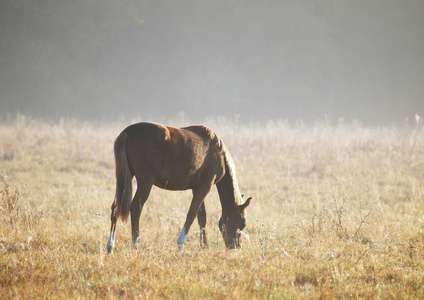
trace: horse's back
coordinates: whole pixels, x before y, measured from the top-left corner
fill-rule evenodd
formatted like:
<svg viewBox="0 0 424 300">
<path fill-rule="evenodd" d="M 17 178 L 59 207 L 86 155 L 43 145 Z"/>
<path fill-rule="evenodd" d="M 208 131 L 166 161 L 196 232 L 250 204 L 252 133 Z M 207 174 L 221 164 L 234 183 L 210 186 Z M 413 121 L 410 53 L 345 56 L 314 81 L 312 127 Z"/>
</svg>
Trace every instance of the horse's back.
<svg viewBox="0 0 424 300">
<path fill-rule="evenodd" d="M 148 122 L 141 122 L 129 126 L 120 134 L 125 133 L 133 140 L 148 142 L 153 142 L 157 144 L 166 143 L 176 144 L 181 142 L 209 144 L 211 142 L 216 143 L 220 145 L 220 140 L 212 130 L 205 126 L 201 125 L 197 125 L 181 128 L 168 126 L 156 123 Z"/>
</svg>

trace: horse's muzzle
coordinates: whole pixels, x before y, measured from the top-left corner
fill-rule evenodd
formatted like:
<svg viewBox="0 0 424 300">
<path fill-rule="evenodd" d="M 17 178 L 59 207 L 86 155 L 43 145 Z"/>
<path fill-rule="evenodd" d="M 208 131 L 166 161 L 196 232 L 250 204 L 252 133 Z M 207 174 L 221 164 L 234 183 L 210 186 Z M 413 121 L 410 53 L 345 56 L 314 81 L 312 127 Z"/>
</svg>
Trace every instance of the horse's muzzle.
<svg viewBox="0 0 424 300">
<path fill-rule="evenodd" d="M 236 235 L 236 238 L 230 238 L 226 239 L 226 245 L 228 249 L 237 249 L 241 248 L 241 236 L 238 232 Z"/>
</svg>

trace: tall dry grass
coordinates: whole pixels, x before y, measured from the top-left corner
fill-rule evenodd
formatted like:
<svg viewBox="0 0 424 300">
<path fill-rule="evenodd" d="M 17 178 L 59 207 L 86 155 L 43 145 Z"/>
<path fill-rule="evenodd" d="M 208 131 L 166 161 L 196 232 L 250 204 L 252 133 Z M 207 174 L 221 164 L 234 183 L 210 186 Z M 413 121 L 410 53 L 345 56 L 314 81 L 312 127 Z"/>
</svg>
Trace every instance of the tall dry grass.
<svg viewBox="0 0 424 300">
<path fill-rule="evenodd" d="M 0 125 L 0 191 L 0 298 L 138 298 L 350 298 L 424 298 L 424 233 L 424 130 L 421 122 L 400 128 L 366 128 L 356 123 L 330 125 L 324 122 L 311 126 L 300 123 L 292 125 L 282 122 L 270 122 L 266 125 L 240 125 L 237 120 L 211 119 L 205 121 L 226 143 L 235 161 L 241 192 L 254 198 L 249 207 L 246 232 L 250 237 L 241 250 L 226 250 L 217 225 L 220 215 L 218 195 L 214 189 L 207 199 L 209 249 L 200 249 L 198 245 L 198 227 L 194 223 L 183 251 L 179 251 L 176 242 L 190 204 L 191 192 L 170 192 L 154 188 L 141 216 L 141 247 L 137 252 L 131 247 L 129 222 L 117 225 L 117 249 L 110 257 L 104 252 L 108 236 L 110 208 L 115 188 L 113 153 L 113 140 L 127 124 L 93 125 L 65 119 L 54 124 L 19 116 L 12 123 Z M 173 124 L 181 125 L 185 120 L 174 120 Z"/>
</svg>

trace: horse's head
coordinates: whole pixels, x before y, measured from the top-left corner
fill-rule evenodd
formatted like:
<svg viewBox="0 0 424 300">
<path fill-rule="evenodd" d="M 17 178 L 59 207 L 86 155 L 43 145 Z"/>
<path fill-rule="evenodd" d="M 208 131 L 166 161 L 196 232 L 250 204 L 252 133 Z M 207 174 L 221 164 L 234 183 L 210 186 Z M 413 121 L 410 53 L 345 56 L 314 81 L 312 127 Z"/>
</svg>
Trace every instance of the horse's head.
<svg viewBox="0 0 424 300">
<path fill-rule="evenodd" d="M 219 227 L 225 242 L 227 248 L 231 249 L 240 248 L 241 246 L 241 231 L 246 227 L 245 214 L 245 208 L 249 205 L 252 198 L 250 197 L 242 204 L 236 206 L 236 212 L 228 216 L 221 216 L 219 223 Z"/>
</svg>

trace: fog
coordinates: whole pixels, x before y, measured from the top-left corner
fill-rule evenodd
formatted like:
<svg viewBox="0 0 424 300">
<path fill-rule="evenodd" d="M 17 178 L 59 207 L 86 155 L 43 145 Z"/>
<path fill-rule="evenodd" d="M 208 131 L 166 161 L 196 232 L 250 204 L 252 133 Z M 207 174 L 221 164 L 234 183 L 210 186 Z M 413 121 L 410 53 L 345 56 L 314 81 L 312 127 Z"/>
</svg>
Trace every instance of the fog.
<svg viewBox="0 0 424 300">
<path fill-rule="evenodd" d="M 424 114 L 424 0 L 323 0 L 319 1 L 279 0 L 252 1 L 240 0 L 166 0 L 162 1 L 112 0 L 0 0 L 0 118 L 21 113 L 35 117 L 54 119 L 64 116 L 85 120 L 108 120 L 137 118 L 156 121 L 169 120 L 182 111 L 193 122 L 200 122 L 210 116 L 239 117 L 241 122 L 263 122 L 278 120 L 314 122 L 325 118 L 333 122 L 356 119 L 367 125 L 396 125 Z"/>
</svg>

